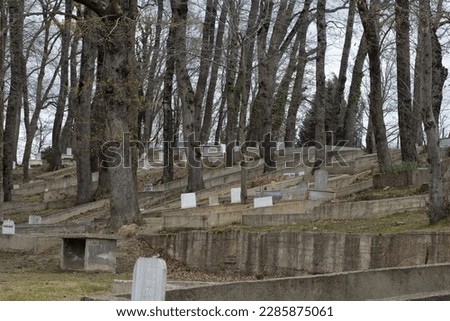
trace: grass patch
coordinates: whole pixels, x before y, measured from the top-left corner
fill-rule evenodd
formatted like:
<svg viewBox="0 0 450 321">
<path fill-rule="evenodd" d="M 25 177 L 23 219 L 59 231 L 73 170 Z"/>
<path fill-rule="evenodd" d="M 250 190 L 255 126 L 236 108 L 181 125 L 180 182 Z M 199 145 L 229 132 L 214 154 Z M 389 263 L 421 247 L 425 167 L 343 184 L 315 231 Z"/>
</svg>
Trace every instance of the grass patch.
<svg viewBox="0 0 450 321">
<path fill-rule="evenodd" d="M 323 232 L 335 232 L 361 234 L 365 233 L 372 234 L 385 234 L 400 233 L 420 231 L 450 231 L 450 218 L 442 221 L 435 225 L 431 226 L 425 212 L 417 211 L 394 214 L 387 217 L 375 219 L 347 220 L 327 220 L 315 222 L 309 222 L 305 223 L 279 226 L 255 227 L 240 225 L 214 228 L 211 231 L 218 233 L 222 233 L 236 231 L 244 231 L 261 233 L 278 232 L 286 231 L 291 232 L 304 232 L 308 231 Z"/>
<path fill-rule="evenodd" d="M 0 300 L 5 301 L 46 301 L 79 300 L 84 296 L 92 296 L 106 294 L 110 294 L 113 280 L 121 277 L 110 273 L 102 273 L 62 272 L 58 273 L 52 272 L 42 272 L 35 272 L 31 273 L 15 272 L 4 274 L 0 280 Z M 132 276 L 127 275 L 129 280 Z"/>
<path fill-rule="evenodd" d="M 398 198 L 410 196 L 420 195 L 424 194 L 424 189 L 420 186 L 407 186 L 405 187 L 393 187 L 386 189 L 373 189 L 362 192 L 355 195 L 351 197 L 351 201 L 358 201 L 375 200 L 395 198 Z"/>
<path fill-rule="evenodd" d="M 393 164 L 389 166 L 382 168 L 382 173 L 389 174 L 393 173 L 397 173 L 405 171 L 412 170 L 420 168 L 426 168 L 427 166 L 426 164 L 422 164 L 417 162 L 400 162 L 402 163 Z"/>
</svg>

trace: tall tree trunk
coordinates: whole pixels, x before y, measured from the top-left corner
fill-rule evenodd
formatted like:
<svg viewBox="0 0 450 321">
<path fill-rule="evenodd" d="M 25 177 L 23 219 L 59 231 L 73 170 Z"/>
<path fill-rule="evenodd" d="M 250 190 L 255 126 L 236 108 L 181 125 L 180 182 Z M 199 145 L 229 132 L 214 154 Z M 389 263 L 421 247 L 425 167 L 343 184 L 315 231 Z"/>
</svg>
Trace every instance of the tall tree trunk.
<svg viewBox="0 0 450 321">
<path fill-rule="evenodd" d="M 439 128 L 442 100 L 443 102 L 443 89 L 448 75 L 448 71 L 446 67 L 442 63 L 443 58 L 442 51 L 442 47 L 438 38 L 436 29 L 433 25 L 431 34 L 432 52 L 432 92 L 433 112 L 437 123 L 437 127 Z"/>
<path fill-rule="evenodd" d="M 25 144 L 22 161 L 23 178 L 23 182 L 29 182 L 29 171 L 31 151 L 36 132 L 38 128 L 38 123 L 41 112 L 45 107 L 44 105 L 48 102 L 50 93 L 56 80 L 58 72 L 62 66 L 58 65 L 52 76 L 48 79 L 46 72 L 48 66 L 50 62 L 52 51 L 55 45 L 57 39 L 51 40 L 50 28 L 51 28 L 53 16 L 47 12 L 53 10 L 57 10 L 57 7 L 51 8 L 43 4 L 42 22 L 43 26 L 41 27 L 44 33 L 42 54 L 35 86 L 35 98 L 34 96 L 35 106 L 34 111 L 30 112 L 29 99 L 28 84 L 26 81 L 23 85 L 23 95 L 24 123 L 26 131 L 25 140 Z M 25 64 L 22 69 L 22 78 L 27 80 L 27 70 Z M 32 114 L 31 119 L 30 114 Z"/>
<path fill-rule="evenodd" d="M 327 42 L 326 35 L 326 21 L 325 16 L 326 4 L 326 0 L 318 0 L 317 7 L 317 45 L 316 68 L 316 90 L 315 101 L 316 107 L 315 109 L 316 113 L 315 118 L 316 127 L 315 125 L 316 164 L 322 164 L 325 159 L 325 147 L 326 143 L 325 130 L 325 115 L 326 111 L 325 100 L 326 85 L 325 72 L 325 58 Z"/>
<path fill-rule="evenodd" d="M 117 228 L 124 224 L 140 221 L 141 217 L 138 205 L 137 190 L 134 172 L 136 166 L 132 165 L 133 159 L 129 142 L 125 139 L 133 129 L 129 121 L 129 114 L 135 115 L 135 109 L 137 105 L 137 80 L 135 50 L 136 19 L 138 11 L 136 0 L 113 0 L 106 4 L 95 0 L 76 0 L 86 5 L 103 18 L 99 27 L 101 31 L 99 44 L 104 52 L 105 66 L 105 83 L 101 86 L 105 87 L 104 105 L 108 107 L 105 136 L 106 140 L 116 147 L 109 159 L 114 166 L 108 166 L 111 192 L 111 211 L 110 224 L 112 228 Z"/>
<path fill-rule="evenodd" d="M 206 0 L 205 15 L 202 33 L 202 42 L 200 56 L 200 61 L 198 79 L 195 91 L 194 99 L 195 111 L 195 122 L 197 124 L 197 132 L 200 134 L 202 115 L 205 92 L 208 81 L 208 77 L 210 74 L 211 59 L 213 51 L 215 29 L 215 25 L 217 14 L 217 0 Z M 200 136 L 196 137 L 200 140 Z"/>
<path fill-rule="evenodd" d="M 258 18 L 259 1 L 255 0 L 252 0 L 250 10 L 248 16 L 248 20 L 246 33 L 243 39 L 241 37 L 241 58 L 238 75 L 236 82 L 236 88 L 237 88 L 235 100 L 239 107 L 239 122 L 238 126 L 239 128 L 237 140 L 240 141 L 242 146 L 246 136 L 248 106 L 252 80 L 252 68 L 254 56 L 254 52 L 258 23 L 257 16 Z"/>
<path fill-rule="evenodd" d="M 161 40 L 162 26 L 163 22 L 162 20 L 164 8 L 163 0 L 157 0 L 157 19 L 155 29 L 153 46 L 151 51 L 152 55 L 149 67 L 147 79 L 147 89 L 145 95 L 144 106 L 144 124 L 143 135 L 141 138 L 141 142 L 143 146 L 147 147 L 151 137 L 154 118 L 159 110 L 160 109 L 155 102 L 155 97 L 157 97 L 156 91 L 160 85 L 157 75 L 157 68 L 160 58 L 161 46 L 160 48 Z"/>
<path fill-rule="evenodd" d="M 448 216 L 445 206 L 445 198 L 441 176 L 441 158 L 439 144 L 439 136 L 437 122 L 433 110 L 433 87 L 432 83 L 433 77 L 433 59 L 432 30 L 431 17 L 430 0 L 419 0 L 419 28 L 423 46 L 418 52 L 422 67 L 422 73 L 420 95 L 420 103 L 422 106 L 422 117 L 425 131 L 427 138 L 427 149 L 430 173 L 429 176 L 429 201 L 428 216 L 431 224 L 435 224 L 440 220 Z"/>
<path fill-rule="evenodd" d="M 348 65 L 353 34 L 353 29 L 354 21 L 356 10 L 356 0 L 350 0 L 347 22 L 345 37 L 340 65 L 338 80 L 335 91 L 333 99 L 334 104 L 339 105 L 339 114 L 338 131 L 336 135 L 337 140 L 344 140 L 343 133 L 344 133 L 343 128 L 345 120 L 346 111 L 345 109 L 346 107 L 344 103 L 344 94 L 347 77 Z"/>
<path fill-rule="evenodd" d="M 215 96 L 218 77 L 219 66 L 221 62 L 223 55 L 224 50 L 223 45 L 223 41 L 225 30 L 226 20 L 228 16 L 228 6 L 223 6 L 221 10 L 214 47 L 214 51 L 213 62 L 211 68 L 210 76 L 210 80 L 206 97 L 205 104 L 203 120 L 200 135 L 200 142 L 205 143 L 208 141 L 212 125 L 212 120 L 214 100 Z"/>
<path fill-rule="evenodd" d="M 9 125 L 5 127 L 4 136 L 3 180 L 4 196 L 5 203 L 11 201 L 11 192 L 13 183 L 12 179 L 13 161 L 15 160 L 16 148 L 15 144 L 17 135 L 17 129 L 16 125 L 18 121 L 20 111 L 23 104 L 23 83 L 27 80 L 22 78 L 23 76 L 22 69 L 25 63 L 23 55 L 23 39 L 24 17 L 24 0 L 11 0 L 9 3 L 9 18 L 10 32 L 11 72 L 10 91 L 6 115 L 6 124 Z"/>
<path fill-rule="evenodd" d="M 358 8 L 365 32 L 368 48 L 370 79 L 370 117 L 372 119 L 378 158 L 380 169 L 383 170 L 391 165 L 391 160 L 387 141 L 386 130 L 383 117 L 382 98 L 382 79 L 380 55 L 380 46 L 378 24 L 376 19 L 377 15 L 377 9 L 373 3 L 369 11 L 365 0 L 362 1 L 357 1 Z"/>
<path fill-rule="evenodd" d="M 164 165 L 162 182 L 171 182 L 174 178 L 174 162 L 173 143 L 176 128 L 174 126 L 174 114 L 172 106 L 173 85 L 175 70 L 175 55 L 174 48 L 175 44 L 174 33 L 175 31 L 172 25 L 169 30 L 169 34 L 167 40 L 167 55 L 164 79 L 163 100 L 164 121 L 163 126 L 163 132 L 164 140 L 163 144 L 164 152 Z"/>
<path fill-rule="evenodd" d="M 4 100 L 5 70 L 5 60 L 7 36 L 7 21 L 5 0 L 0 0 L 0 205 L 3 201 L 3 149 L 4 143 L 3 139 L 4 127 Z"/>
<path fill-rule="evenodd" d="M 186 26 L 188 10 L 187 0 L 171 0 L 171 4 L 174 24 L 176 29 L 175 38 L 175 50 L 176 54 L 175 63 L 175 69 L 177 78 L 179 94 L 181 101 L 183 113 L 183 128 L 184 140 L 187 145 L 188 179 L 187 192 L 193 192 L 204 189 L 201 155 L 199 142 L 196 139 L 198 133 L 199 127 L 196 123 L 195 112 L 195 94 L 193 90 L 187 68 L 186 35 Z"/>
<path fill-rule="evenodd" d="M 410 11 L 409 4 L 409 0 L 396 0 L 395 12 L 396 28 L 397 65 L 397 83 L 398 105 L 398 111 L 399 127 L 401 147 L 402 160 L 406 162 L 417 162 L 418 158 L 415 143 L 415 134 L 417 130 L 414 126 L 414 117 L 412 108 L 411 91 L 410 66 L 410 28 L 409 15 Z"/>
<path fill-rule="evenodd" d="M 69 75 L 69 52 L 70 44 L 71 24 L 72 22 L 71 17 L 73 9 L 73 0 L 65 0 L 65 14 L 64 23 L 61 30 L 61 47 L 60 70 L 60 88 L 56 105 L 56 109 L 52 131 L 52 152 L 50 160 L 49 168 L 51 171 L 59 169 L 62 165 L 61 156 L 61 141 L 62 133 L 61 133 L 64 114 L 68 93 L 69 83 L 68 79 Z"/>
<path fill-rule="evenodd" d="M 78 53 L 78 46 L 80 38 L 80 31 L 77 23 L 73 34 L 72 41 L 70 47 L 69 66 L 70 70 L 68 99 L 67 114 L 66 120 L 62 129 L 59 146 L 61 153 L 65 153 L 67 148 L 72 147 L 72 135 L 74 128 L 74 116 L 77 97 L 78 77 L 78 71 L 77 73 L 78 63 L 77 59 Z M 81 13 L 77 12 L 77 16 L 81 16 Z"/>
<path fill-rule="evenodd" d="M 363 34 L 361 38 L 358 50 L 353 68 L 351 81 L 347 105 L 345 112 L 344 126 L 343 128 L 344 132 L 343 136 L 345 141 L 349 143 L 350 146 L 355 146 L 356 128 L 357 117 L 358 113 L 361 94 L 361 87 L 362 81 L 364 74 L 363 72 L 364 64 L 367 54 L 367 43 L 365 34 Z"/>
<path fill-rule="evenodd" d="M 223 95 L 222 95 L 226 102 L 226 116 L 227 120 L 225 129 L 226 143 L 226 167 L 231 167 L 235 164 L 234 152 L 234 148 L 237 143 L 237 130 L 238 112 L 239 114 L 238 106 L 235 99 L 235 84 L 237 71 L 238 47 L 238 39 L 234 28 L 230 28 L 229 35 L 229 39 L 227 56 L 225 82 Z M 238 11 L 236 7 L 236 1 L 232 0 L 230 3 L 230 13 L 231 25 L 238 26 Z"/>
<path fill-rule="evenodd" d="M 93 15 L 90 10 L 85 9 L 83 25 L 82 48 L 79 85 L 77 91 L 78 95 L 77 100 L 75 122 L 76 143 L 75 150 L 75 158 L 77 165 L 77 204 L 89 203 L 92 199 L 92 180 L 90 154 L 91 150 L 90 144 L 91 138 L 91 104 L 95 67 L 96 50 L 94 42 L 94 35 L 96 32 L 95 24 L 92 23 Z"/>
<path fill-rule="evenodd" d="M 295 143 L 296 133 L 296 123 L 298 110 L 303 99 L 303 80 L 308 57 L 306 50 L 306 41 L 308 28 L 310 24 L 310 15 L 309 13 L 312 0 L 308 0 L 304 2 L 304 6 L 300 15 L 299 19 L 301 22 L 299 30 L 300 42 L 299 47 L 298 60 L 295 73 L 296 73 L 292 91 L 292 95 L 286 119 L 286 128 L 284 140 L 286 146 L 293 147 Z"/>
</svg>

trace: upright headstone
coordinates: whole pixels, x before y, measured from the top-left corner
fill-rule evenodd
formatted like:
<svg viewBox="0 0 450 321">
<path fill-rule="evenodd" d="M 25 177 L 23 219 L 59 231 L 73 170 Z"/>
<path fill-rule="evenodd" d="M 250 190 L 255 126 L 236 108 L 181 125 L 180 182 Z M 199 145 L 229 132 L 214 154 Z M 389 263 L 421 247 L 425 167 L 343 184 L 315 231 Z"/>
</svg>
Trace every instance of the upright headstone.
<svg viewBox="0 0 450 321">
<path fill-rule="evenodd" d="M 232 188 L 231 191 L 231 203 L 240 203 L 241 201 L 241 188 Z"/>
<path fill-rule="evenodd" d="M 15 225 L 14 221 L 10 220 L 6 220 L 3 222 L 2 229 L 2 234 L 9 235 L 14 235 L 15 233 Z"/>
<path fill-rule="evenodd" d="M 295 173 L 284 173 L 283 176 L 284 176 L 288 179 L 296 178 L 295 177 Z"/>
<path fill-rule="evenodd" d="M 148 192 L 153 191 L 153 184 L 149 183 L 147 184 L 145 184 L 144 187 L 144 192 Z"/>
<path fill-rule="evenodd" d="M 268 197 L 264 197 L 256 198 L 254 200 L 254 208 L 269 207 L 273 205 L 273 197 L 271 196 L 266 196 Z"/>
<path fill-rule="evenodd" d="M 194 193 L 184 193 L 182 194 L 181 195 L 181 208 L 183 209 L 188 208 L 192 208 L 196 207 L 196 194 Z"/>
<path fill-rule="evenodd" d="M 72 148 L 67 148 L 66 151 L 67 156 L 68 155 L 72 155 Z"/>
<path fill-rule="evenodd" d="M 12 166 L 13 170 L 16 169 L 16 163 L 17 162 L 13 161 Z"/>
<path fill-rule="evenodd" d="M 139 257 L 134 266 L 133 276 L 131 298 L 132 301 L 165 301 L 166 280 L 167 268 L 164 260 L 157 258 L 147 258 Z"/>
<path fill-rule="evenodd" d="M 315 182 L 314 189 L 320 191 L 326 191 L 328 188 L 328 172 L 323 170 L 317 170 L 314 174 Z"/>
<path fill-rule="evenodd" d="M 36 160 L 41 160 L 41 156 L 42 157 L 40 152 L 39 151 L 36 155 Z"/>
<path fill-rule="evenodd" d="M 42 222 L 42 217 L 37 215 L 30 215 L 28 220 L 28 224 L 41 224 Z"/>
<path fill-rule="evenodd" d="M 211 206 L 215 206 L 219 205 L 219 200 L 218 195 L 211 195 L 213 196 L 209 196 L 209 205 Z"/>
</svg>

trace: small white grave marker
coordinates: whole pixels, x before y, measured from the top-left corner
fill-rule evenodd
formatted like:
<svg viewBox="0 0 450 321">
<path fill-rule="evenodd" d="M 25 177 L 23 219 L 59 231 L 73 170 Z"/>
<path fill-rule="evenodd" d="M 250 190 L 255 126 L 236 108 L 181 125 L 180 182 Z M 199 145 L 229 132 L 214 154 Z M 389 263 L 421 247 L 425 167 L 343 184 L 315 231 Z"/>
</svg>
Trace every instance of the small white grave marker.
<svg viewBox="0 0 450 321">
<path fill-rule="evenodd" d="M 269 207 L 273 205 L 273 198 L 272 196 L 268 196 L 268 197 L 255 198 L 254 201 L 254 208 L 256 208 Z"/>
<path fill-rule="evenodd" d="M 36 160 L 41 160 L 41 154 L 39 151 L 36 155 Z"/>
<path fill-rule="evenodd" d="M 40 216 L 34 215 L 30 215 L 28 220 L 28 224 L 41 224 L 42 222 L 42 217 Z"/>
<path fill-rule="evenodd" d="M 147 258 L 139 257 L 134 266 L 133 276 L 131 298 L 132 301 L 164 301 L 165 299 L 166 280 L 167 268 L 164 260 L 157 258 Z"/>
<path fill-rule="evenodd" d="M 14 235 L 15 233 L 15 225 L 14 221 L 10 220 L 6 220 L 3 222 L 2 229 L 2 234 L 9 235 Z"/>
<path fill-rule="evenodd" d="M 72 148 L 67 148 L 66 151 L 66 155 L 70 155 L 68 156 L 72 155 Z"/>
<path fill-rule="evenodd" d="M 241 201 L 241 188 L 232 188 L 231 191 L 231 203 L 240 203 Z"/>
<path fill-rule="evenodd" d="M 295 173 L 284 173 L 283 175 L 287 177 L 289 179 L 295 178 Z"/>
<path fill-rule="evenodd" d="M 153 184 L 149 183 L 150 184 L 145 184 L 144 187 L 144 192 L 148 192 L 153 191 Z"/>
<path fill-rule="evenodd" d="M 299 171 L 298 174 L 299 177 L 305 176 L 305 171 Z"/>
<path fill-rule="evenodd" d="M 13 189 L 19 189 L 20 186 L 18 184 L 14 184 L 13 187 Z"/>
<path fill-rule="evenodd" d="M 209 196 L 209 205 L 211 206 L 215 206 L 219 205 L 219 202 L 218 195 L 211 195 L 213 196 Z"/>
<path fill-rule="evenodd" d="M 183 209 L 188 208 L 192 208 L 196 207 L 196 194 L 194 193 L 184 193 L 182 194 L 181 195 L 181 208 Z"/>
<path fill-rule="evenodd" d="M 12 166 L 13 170 L 16 169 L 16 163 L 17 162 L 13 161 Z"/>
</svg>

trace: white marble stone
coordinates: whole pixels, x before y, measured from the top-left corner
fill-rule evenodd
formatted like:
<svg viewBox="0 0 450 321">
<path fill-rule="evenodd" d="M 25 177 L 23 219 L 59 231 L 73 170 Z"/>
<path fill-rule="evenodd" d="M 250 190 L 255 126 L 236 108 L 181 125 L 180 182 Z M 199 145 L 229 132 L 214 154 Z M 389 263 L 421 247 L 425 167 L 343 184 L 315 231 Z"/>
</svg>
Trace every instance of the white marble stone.
<svg viewBox="0 0 450 321">
<path fill-rule="evenodd" d="M 30 215 L 28 220 L 28 224 L 41 224 L 42 222 L 42 217 L 37 215 Z"/>
<path fill-rule="evenodd" d="M 268 197 L 255 198 L 254 201 L 254 208 L 256 208 L 269 207 L 273 205 L 273 197 L 271 196 L 266 196 Z"/>
<path fill-rule="evenodd" d="M 164 301 L 165 299 L 166 284 L 167 270 L 166 263 L 163 259 L 157 258 L 147 258 L 139 257 L 134 266 L 131 299 L 133 301 Z"/>
<path fill-rule="evenodd" d="M 194 193 L 184 193 L 182 194 L 181 195 L 181 208 L 183 209 L 188 208 L 192 208 L 196 207 L 196 194 Z"/>
<path fill-rule="evenodd" d="M 5 220 L 2 225 L 2 234 L 9 235 L 14 235 L 15 233 L 15 225 L 14 221 L 10 220 Z"/>
<path fill-rule="evenodd" d="M 240 203 L 241 201 L 241 188 L 232 188 L 231 191 L 231 203 Z"/>
</svg>

